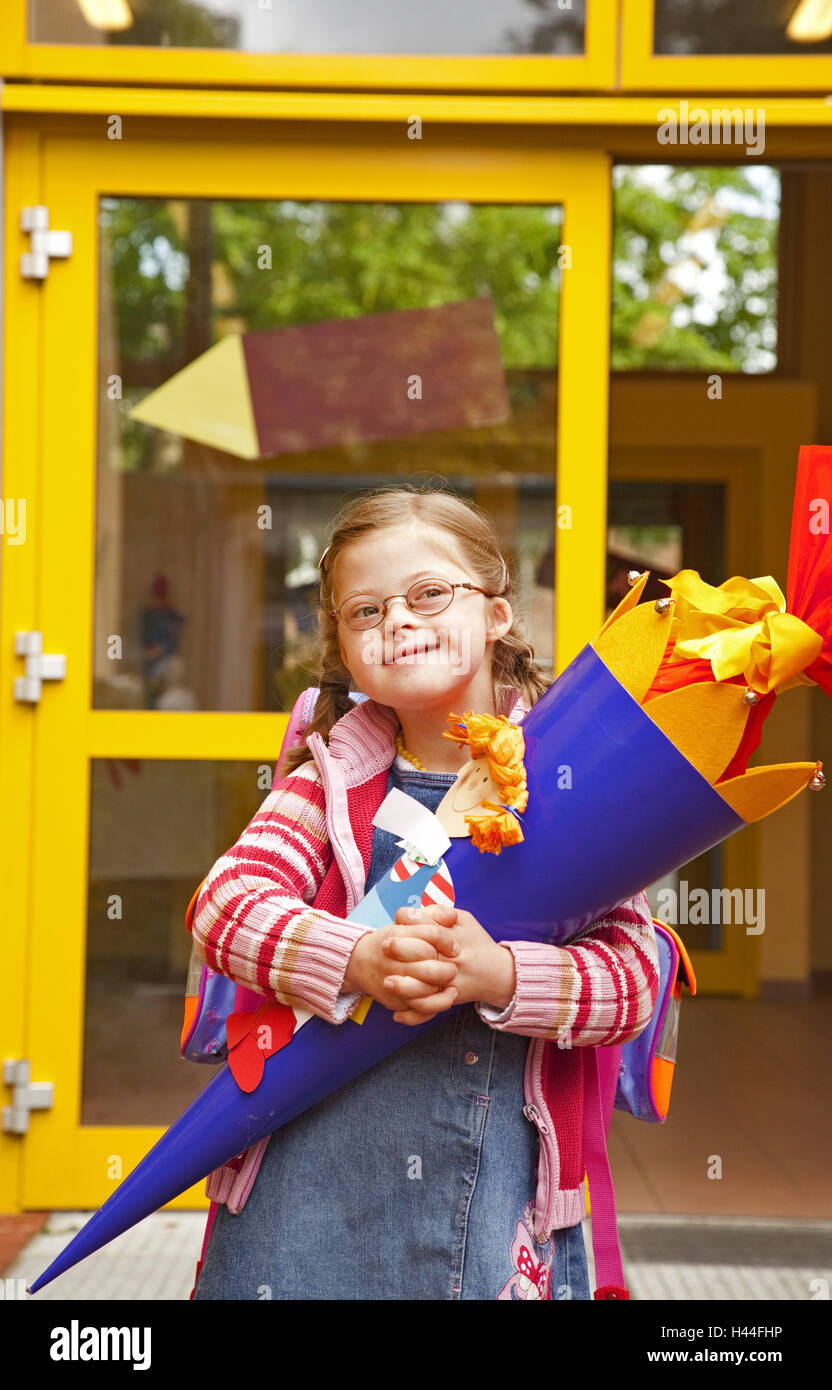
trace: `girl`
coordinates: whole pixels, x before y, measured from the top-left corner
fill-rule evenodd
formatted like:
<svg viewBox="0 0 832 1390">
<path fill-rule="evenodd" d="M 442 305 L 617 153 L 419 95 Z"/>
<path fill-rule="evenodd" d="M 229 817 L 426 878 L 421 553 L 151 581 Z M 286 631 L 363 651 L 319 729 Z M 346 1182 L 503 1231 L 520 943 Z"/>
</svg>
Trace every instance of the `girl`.
<svg viewBox="0 0 832 1390">
<path fill-rule="evenodd" d="M 380 489 L 350 502 L 337 520 L 321 565 L 321 656 L 316 714 L 302 744 L 283 754 L 271 792 L 235 845 L 213 865 L 195 907 L 192 936 L 206 964 L 264 995 L 350 1028 L 350 1015 L 365 993 L 407 1027 L 464 1006 L 210 1176 L 206 1191 L 220 1201 L 192 1296 L 197 1299 L 588 1299 L 590 1295 L 581 1221 L 586 1213 L 581 1146 L 582 1092 L 579 1047 L 628 1041 L 647 1026 L 658 989 L 658 956 L 650 909 L 643 892 L 583 930 L 569 947 L 495 941 L 465 908 L 400 909 L 392 926 L 375 931 L 343 919 L 402 853 L 395 836 L 371 823 L 389 789 L 398 787 L 435 812 L 470 752 L 444 735 L 452 710 L 506 716 L 517 725 L 551 682 L 535 663 L 507 599 L 511 581 L 487 514 L 449 492 L 404 486 Z M 353 704 L 351 683 L 368 698 Z"/>
</svg>

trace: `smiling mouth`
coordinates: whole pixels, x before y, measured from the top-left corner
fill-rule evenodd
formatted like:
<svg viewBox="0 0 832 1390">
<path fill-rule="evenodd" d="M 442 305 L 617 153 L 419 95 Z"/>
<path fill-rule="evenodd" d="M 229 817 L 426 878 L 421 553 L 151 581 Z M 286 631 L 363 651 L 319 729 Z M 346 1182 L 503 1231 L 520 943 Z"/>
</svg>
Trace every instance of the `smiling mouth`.
<svg viewBox="0 0 832 1390">
<path fill-rule="evenodd" d="M 434 646 L 425 648 L 420 646 L 408 646 L 395 653 L 391 659 L 382 663 L 385 665 L 398 664 L 412 657 L 417 656 L 424 655 L 436 649 L 435 643 Z"/>
</svg>

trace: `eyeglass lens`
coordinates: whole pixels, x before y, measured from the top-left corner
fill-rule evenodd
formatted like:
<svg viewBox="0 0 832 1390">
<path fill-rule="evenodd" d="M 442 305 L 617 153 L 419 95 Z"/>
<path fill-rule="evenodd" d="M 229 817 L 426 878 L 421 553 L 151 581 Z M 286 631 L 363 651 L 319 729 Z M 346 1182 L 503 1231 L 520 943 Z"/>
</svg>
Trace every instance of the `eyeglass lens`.
<svg viewBox="0 0 832 1390">
<path fill-rule="evenodd" d="M 420 580 L 411 587 L 406 596 L 407 606 L 419 615 L 432 615 L 445 610 L 454 594 L 454 588 L 446 581 L 435 579 Z M 359 630 L 379 625 L 382 620 L 383 604 L 377 597 L 370 595 L 356 595 L 347 600 L 341 611 L 344 621 L 352 628 Z"/>
</svg>

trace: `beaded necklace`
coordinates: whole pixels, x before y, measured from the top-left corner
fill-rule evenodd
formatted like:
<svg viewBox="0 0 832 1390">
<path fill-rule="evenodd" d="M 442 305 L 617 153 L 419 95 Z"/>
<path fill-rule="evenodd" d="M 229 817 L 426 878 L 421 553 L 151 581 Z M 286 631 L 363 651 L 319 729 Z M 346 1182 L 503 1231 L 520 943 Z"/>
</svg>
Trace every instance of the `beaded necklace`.
<svg viewBox="0 0 832 1390">
<path fill-rule="evenodd" d="M 404 758 L 412 763 L 418 770 L 427 771 L 422 762 L 405 748 L 403 742 L 403 736 L 400 729 L 395 738 L 395 745 L 397 750 Z"/>
</svg>

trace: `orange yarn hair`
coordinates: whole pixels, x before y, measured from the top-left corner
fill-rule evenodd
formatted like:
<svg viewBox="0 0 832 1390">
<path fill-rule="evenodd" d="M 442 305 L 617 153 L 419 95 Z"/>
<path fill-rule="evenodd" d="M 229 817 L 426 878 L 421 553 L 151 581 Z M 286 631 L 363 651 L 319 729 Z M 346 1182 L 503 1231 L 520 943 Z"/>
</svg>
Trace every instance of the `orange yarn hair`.
<svg viewBox="0 0 832 1390">
<path fill-rule="evenodd" d="M 500 790 L 504 804 L 486 801 L 481 804 L 487 809 L 463 817 L 469 826 L 472 841 L 479 851 L 499 854 L 504 846 L 520 843 L 524 838 L 520 822 L 512 812 L 512 807 L 519 813 L 526 809 L 528 796 L 524 758 L 525 746 L 522 730 L 502 715 L 477 714 L 471 709 L 463 716 L 452 713 L 448 714 L 448 721 L 453 723 L 453 728 L 442 732 L 444 736 L 461 745 L 468 744 L 472 759 L 486 757 L 491 777 Z"/>
</svg>

